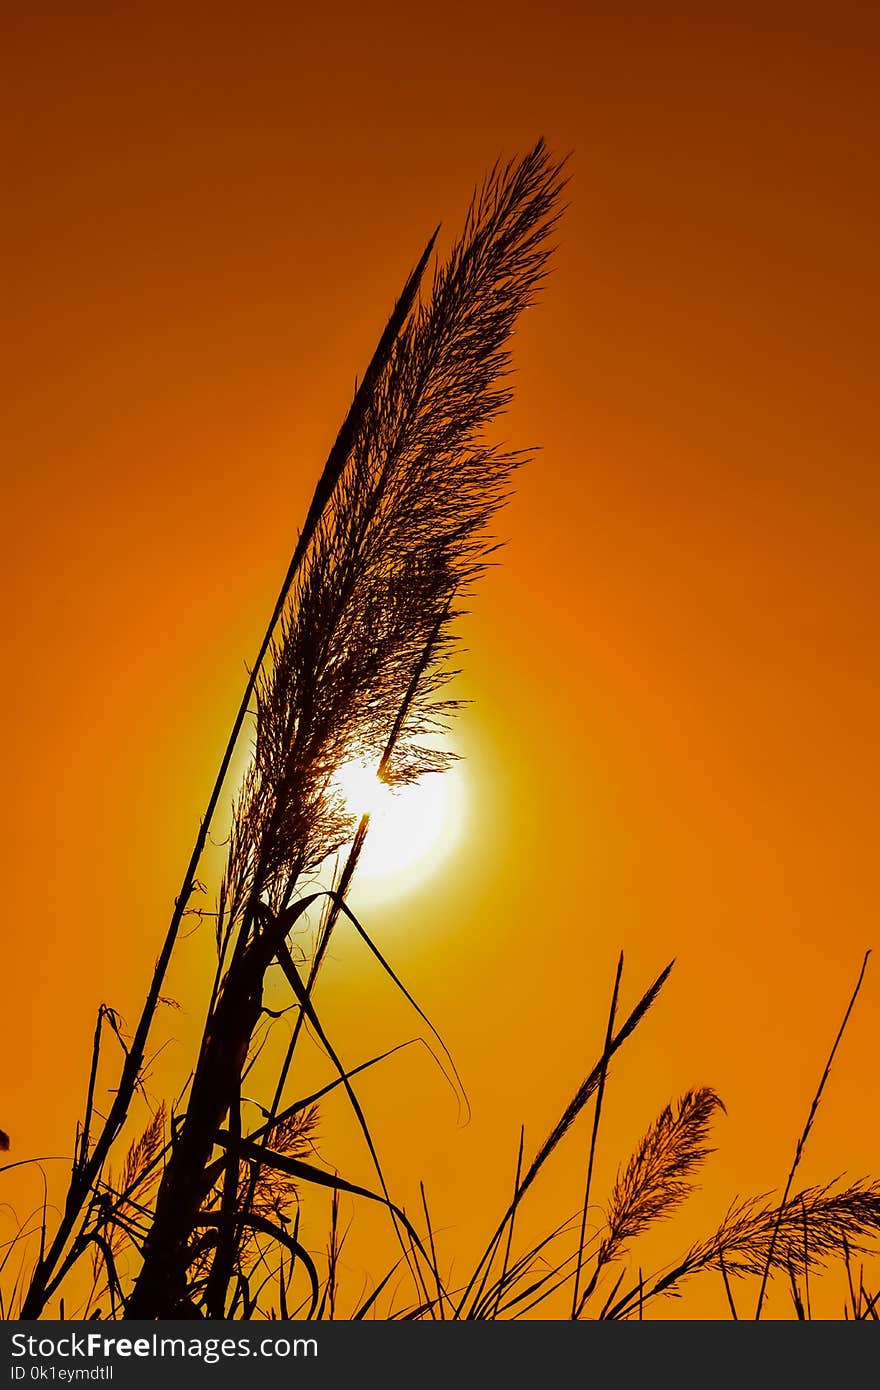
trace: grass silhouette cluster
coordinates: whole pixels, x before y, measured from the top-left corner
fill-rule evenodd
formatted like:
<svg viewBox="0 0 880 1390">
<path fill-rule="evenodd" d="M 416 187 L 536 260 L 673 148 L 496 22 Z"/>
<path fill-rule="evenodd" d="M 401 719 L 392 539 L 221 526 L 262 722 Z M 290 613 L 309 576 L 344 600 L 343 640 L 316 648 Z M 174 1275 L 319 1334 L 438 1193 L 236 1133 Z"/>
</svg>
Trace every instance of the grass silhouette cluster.
<svg viewBox="0 0 880 1390">
<path fill-rule="evenodd" d="M 462 233 L 426 285 L 436 232 L 403 288 L 323 470 L 242 698 L 137 1025 L 130 1037 L 112 1008 L 98 1011 L 84 1114 L 77 1128 L 69 1183 L 59 1218 L 50 1230 L 48 1202 L 4 1252 L 3 1270 L 20 1254 L 19 1269 L 1 1304 L 3 1315 L 36 1318 L 54 1312 L 83 1263 L 91 1269 L 91 1289 L 81 1315 L 142 1318 L 385 1317 L 494 1319 L 528 1316 L 562 1296 L 571 1317 L 633 1318 L 707 1269 L 723 1277 L 734 1317 L 733 1277 L 759 1279 L 758 1317 L 771 1276 L 788 1278 L 797 1316 L 810 1315 L 809 1275 L 837 1257 L 850 1264 L 880 1232 L 880 1184 L 871 1181 L 794 1191 L 795 1176 L 828 1073 L 864 975 L 864 967 L 823 1077 L 780 1202 L 739 1201 L 713 1233 L 667 1270 L 632 1281 L 631 1246 L 658 1221 L 672 1216 L 688 1196 L 711 1149 L 711 1125 L 723 1104 L 710 1088 L 689 1090 L 662 1111 L 618 1173 L 601 1221 L 595 1221 L 592 1187 L 603 1102 L 614 1059 L 657 1000 L 672 967 L 668 965 L 618 1024 L 624 957 L 617 968 L 603 1051 L 530 1163 L 521 1144 L 513 1196 L 471 1274 L 449 1286 L 425 1198 L 417 1219 L 393 1200 L 356 1086 L 357 1075 L 385 1058 L 346 1066 L 317 1012 L 315 989 L 333 932 L 342 919 L 354 929 L 427 1028 L 432 1049 L 455 1086 L 461 1085 L 441 1040 L 347 902 L 370 820 L 353 818 L 334 778 L 355 757 L 392 786 L 442 774 L 451 757 L 441 743 L 456 709 L 446 686 L 455 669 L 456 623 L 495 546 L 492 528 L 525 455 L 489 443 L 488 429 L 510 401 L 510 345 L 515 326 L 546 278 L 566 178 L 541 141 L 527 155 L 493 170 L 473 197 Z M 148 1042 L 230 764 L 252 712 L 253 753 L 237 795 L 216 906 L 216 967 L 189 1081 L 169 1112 L 160 1104 L 115 1169 L 112 1160 L 142 1089 Z M 523 1250 L 516 1239 L 519 1209 L 559 1145 L 591 1104 L 593 1120 L 583 1205 L 571 1220 Z M 400 1254 L 368 1294 L 350 1304 L 339 1277 L 341 1195 L 381 1206 L 390 1220 Z M 372 1187 L 356 1184 L 317 1159 L 314 1142 L 322 1101 L 334 1091 L 345 1095 L 376 1171 Z M 295 1022 L 266 1094 L 243 1093 L 277 1015 L 265 1005 L 269 971 L 283 977 Z M 315 1188 L 332 1193 L 328 1246 L 318 1255 L 301 1238 L 300 1212 Z M 330 1058 L 336 1078 L 318 1091 L 301 1094 L 297 1062 L 306 1036 Z M 98 1103 L 108 1031 L 122 1044 L 124 1061 L 105 1117 Z M 877 1317 L 877 1302 L 860 1283 L 851 1283 L 853 1318 Z M 408 1280 L 403 1308 L 390 1295 L 396 1273 Z"/>
</svg>

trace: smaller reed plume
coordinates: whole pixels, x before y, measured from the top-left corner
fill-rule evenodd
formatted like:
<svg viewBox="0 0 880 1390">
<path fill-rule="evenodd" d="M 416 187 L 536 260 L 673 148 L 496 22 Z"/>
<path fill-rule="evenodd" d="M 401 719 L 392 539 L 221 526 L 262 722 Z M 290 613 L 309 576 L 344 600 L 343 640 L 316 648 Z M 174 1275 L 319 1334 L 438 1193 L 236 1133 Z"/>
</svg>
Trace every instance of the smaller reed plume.
<svg viewBox="0 0 880 1390">
<path fill-rule="evenodd" d="M 666 1106 L 645 1135 L 624 1169 L 618 1173 L 610 1198 L 607 1217 L 608 1234 L 601 1243 L 599 1257 L 603 1263 L 617 1258 L 629 1242 L 645 1232 L 653 1222 L 669 1216 L 692 1193 L 694 1174 L 712 1151 L 708 1144 L 711 1123 L 724 1105 L 715 1092 L 708 1088 L 687 1091 L 674 1106 Z"/>
</svg>

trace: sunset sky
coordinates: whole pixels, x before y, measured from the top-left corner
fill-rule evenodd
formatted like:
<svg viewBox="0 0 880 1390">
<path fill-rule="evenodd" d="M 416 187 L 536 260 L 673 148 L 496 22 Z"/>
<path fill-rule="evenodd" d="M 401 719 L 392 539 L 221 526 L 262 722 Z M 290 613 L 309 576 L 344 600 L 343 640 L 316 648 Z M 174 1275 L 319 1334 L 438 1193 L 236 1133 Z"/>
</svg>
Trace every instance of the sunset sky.
<svg viewBox="0 0 880 1390">
<path fill-rule="evenodd" d="M 660 1106 L 692 1085 L 714 1085 L 728 1106 L 701 1192 L 674 1227 L 645 1241 L 646 1260 L 666 1258 L 719 1219 L 733 1197 L 779 1189 L 866 948 L 876 945 L 880 674 L 878 647 L 878 219 L 876 82 L 880 17 L 867 6 L 526 3 L 427 6 L 183 3 L 27 7 L 7 22 L 4 46 L 4 481 L 2 574 L 7 792 L 0 811 L 8 863 L 0 1019 L 0 1120 L 17 1156 L 68 1153 L 83 1098 L 95 1009 L 103 999 L 133 1024 L 241 691 L 318 473 L 393 300 L 438 220 L 441 256 L 458 230 L 473 185 L 498 156 L 522 154 L 542 133 L 572 172 L 552 278 L 515 339 L 516 398 L 501 431 L 514 447 L 540 446 L 498 528 L 509 544 L 475 596 L 457 693 L 471 700 L 454 735 L 464 759 L 450 804 L 462 830 L 432 875 L 358 898 L 368 926 L 448 1042 L 467 1086 L 474 1118 L 457 1129 L 455 1100 L 420 1049 L 409 1049 L 361 1087 L 394 1193 L 415 1210 L 423 1177 L 446 1253 L 463 1264 L 505 1206 L 522 1122 L 533 1151 L 601 1050 L 617 952 L 625 950 L 624 1006 L 676 956 L 668 989 L 614 1067 L 594 1191 L 598 1200 Z M 880 1173 L 879 957 L 839 1054 L 802 1169 L 804 1182 Z M 321 992 L 326 1023 L 352 1064 L 415 1033 L 416 1022 L 355 943 L 340 935 Z M 185 944 L 170 987 L 183 1009 L 159 1018 L 157 1085 L 183 1083 L 209 985 L 200 936 Z M 577 1129 L 534 1194 L 537 1228 L 578 1208 L 588 1133 Z M 341 1118 L 327 1112 L 319 1148 L 327 1163 L 366 1181 L 370 1166 Z M 707 1275 L 690 1308 L 723 1316 L 721 1281 Z M 351 1251 L 353 1286 L 371 1266 L 370 1235 Z M 838 1317 L 843 1287 L 834 1274 L 827 1306 Z"/>
</svg>

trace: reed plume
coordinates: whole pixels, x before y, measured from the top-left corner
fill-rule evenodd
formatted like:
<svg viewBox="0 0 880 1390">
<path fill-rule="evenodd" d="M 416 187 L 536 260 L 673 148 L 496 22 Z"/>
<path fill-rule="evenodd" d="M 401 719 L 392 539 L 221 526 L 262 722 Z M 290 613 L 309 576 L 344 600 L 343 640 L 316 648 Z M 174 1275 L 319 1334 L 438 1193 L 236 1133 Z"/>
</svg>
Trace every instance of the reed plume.
<svg viewBox="0 0 880 1390">
<path fill-rule="evenodd" d="M 347 457 L 298 567 L 266 667 L 258 676 L 254 756 L 236 804 L 217 920 L 218 976 L 188 1101 L 162 1178 L 141 1271 L 128 1306 L 129 1316 L 171 1316 L 195 1312 L 188 1276 L 190 1240 L 211 1187 L 205 1178 L 224 1118 L 230 1116 L 228 1198 L 221 1202 L 221 1228 L 240 1233 L 215 1260 L 212 1310 L 219 1311 L 236 1262 L 235 1244 L 255 1213 L 238 1211 L 237 1148 L 241 1143 L 240 1081 L 261 1015 L 263 976 L 277 958 L 304 1013 L 308 1005 L 284 941 L 310 902 L 301 885 L 350 839 L 356 826 L 333 782 L 338 767 L 354 757 L 375 768 L 393 785 L 442 770 L 449 757 L 435 745 L 455 706 L 442 689 L 452 673 L 453 625 L 492 545 L 488 529 L 524 456 L 486 442 L 485 430 L 509 401 L 509 342 L 517 319 L 544 279 L 562 183 L 560 168 L 540 142 L 529 155 L 492 172 L 472 202 L 461 238 L 434 277 L 431 292 L 402 325 L 360 415 Z"/>
<path fill-rule="evenodd" d="M 125 1231 L 121 1223 L 127 1212 L 133 1210 L 136 1201 L 141 1204 L 158 1179 L 159 1173 L 156 1161 L 163 1147 L 167 1120 L 166 1105 L 161 1102 L 152 1118 L 139 1138 L 132 1142 L 127 1153 L 118 1187 L 117 1199 L 111 1209 L 110 1223 L 118 1225 L 124 1237 Z M 116 1185 L 111 1174 L 108 1183 L 108 1191 L 113 1192 Z M 114 1249 L 118 1248 L 114 1241 Z"/>
<path fill-rule="evenodd" d="M 109 1293 L 113 1312 L 123 1302 L 123 1292 L 117 1265 L 126 1246 L 141 1248 L 150 1216 L 149 1205 L 160 1175 L 159 1165 L 163 1151 L 167 1117 L 166 1106 L 162 1101 L 139 1137 L 130 1143 L 118 1180 L 110 1170 L 106 1182 L 99 1183 L 90 1205 L 89 1244 L 92 1251 L 93 1288 L 85 1311 L 87 1315 L 93 1302 L 106 1289 Z"/>
<path fill-rule="evenodd" d="M 674 1106 L 666 1106 L 644 1136 L 624 1169 L 618 1173 L 611 1195 L 607 1215 L 608 1232 L 600 1248 L 600 1258 L 606 1261 L 617 1258 L 628 1242 L 642 1234 L 655 1221 L 669 1216 L 692 1193 L 694 1173 L 713 1150 L 707 1145 L 711 1123 L 723 1105 L 716 1093 L 708 1088 L 687 1091 Z"/>
<path fill-rule="evenodd" d="M 757 1198 L 735 1203 L 711 1237 L 694 1245 L 678 1263 L 643 1289 L 643 1300 L 662 1295 L 678 1295 L 684 1282 L 698 1272 L 713 1269 L 736 1275 L 763 1275 L 769 1262 L 772 1271 L 803 1273 L 824 1267 L 828 1261 L 849 1254 L 869 1253 L 880 1232 L 880 1180 L 860 1180 L 836 1192 L 834 1183 L 806 1188 L 778 1206 Z M 633 1310 L 637 1295 L 632 1289 L 611 1310 L 610 1316 L 624 1316 Z"/>
<path fill-rule="evenodd" d="M 237 1186 L 235 1207 L 238 1212 L 247 1211 L 256 1218 L 252 1226 L 242 1227 L 239 1238 L 234 1245 L 233 1276 L 244 1286 L 254 1265 L 265 1257 L 260 1235 L 267 1229 L 291 1226 L 302 1183 L 291 1173 L 265 1168 L 257 1158 L 242 1154 L 237 1160 Z M 275 1122 L 268 1131 L 267 1139 L 272 1151 L 294 1161 L 307 1159 L 314 1151 L 314 1142 L 319 1118 L 317 1105 L 310 1104 Z M 189 1288 L 191 1296 L 198 1297 L 206 1290 L 218 1242 L 216 1229 L 209 1227 L 193 1234 L 190 1246 Z M 222 1212 L 224 1186 L 222 1172 L 203 1203 L 202 1216 Z"/>
<path fill-rule="evenodd" d="M 596 1251 L 593 1272 L 582 1293 L 575 1299 L 573 1315 L 579 1317 L 596 1288 L 600 1277 L 607 1266 L 624 1254 L 629 1243 L 646 1232 L 654 1222 L 669 1217 L 693 1191 L 695 1173 L 712 1151 L 708 1144 L 711 1124 L 723 1104 L 715 1092 L 707 1087 L 687 1091 L 674 1106 L 667 1105 L 644 1135 L 625 1167 L 618 1171 L 608 1205 L 605 1232 Z"/>
</svg>

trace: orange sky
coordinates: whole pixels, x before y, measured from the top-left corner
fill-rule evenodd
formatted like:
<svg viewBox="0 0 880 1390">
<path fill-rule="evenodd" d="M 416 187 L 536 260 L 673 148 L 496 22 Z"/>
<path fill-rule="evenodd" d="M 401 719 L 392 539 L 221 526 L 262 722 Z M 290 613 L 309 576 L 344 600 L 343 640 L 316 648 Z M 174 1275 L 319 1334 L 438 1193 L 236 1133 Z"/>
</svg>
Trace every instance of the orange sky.
<svg viewBox="0 0 880 1390">
<path fill-rule="evenodd" d="M 437 879 L 369 924 L 452 1047 L 471 1094 L 473 1124 L 456 1131 L 454 1101 L 415 1055 L 363 1088 L 395 1189 L 412 1205 L 423 1175 L 451 1254 L 490 1227 L 512 1178 L 520 1121 L 535 1146 L 599 1051 L 616 952 L 624 947 L 629 1002 L 674 954 L 679 962 L 665 997 L 622 1057 L 610 1090 L 598 1192 L 663 1102 L 692 1084 L 714 1084 L 729 1107 L 692 1221 L 703 1230 L 734 1196 L 779 1187 L 865 947 L 876 943 L 878 510 L 876 78 L 880 21 L 866 6 L 581 4 L 352 5 L 343 0 L 322 14 L 293 5 L 42 6 L 11 19 L 5 57 L 4 319 L 3 712 L 9 790 L 0 811 L 8 857 L 0 1050 L 0 1120 L 17 1154 L 66 1151 L 83 1092 L 94 1009 L 103 998 L 133 1022 L 242 684 L 321 463 L 402 278 L 441 217 L 448 246 L 474 183 L 497 155 L 523 152 L 539 134 L 572 158 L 573 183 L 553 279 L 516 340 L 517 396 L 504 430 L 514 445 L 541 444 L 503 524 L 510 543 L 465 625 L 467 710 L 457 738 L 469 761 L 471 837 Z M 877 962 L 845 1042 L 802 1171 L 806 1180 L 880 1172 L 880 1081 L 876 1064 Z M 350 1061 L 411 1034 L 412 1022 L 357 952 L 340 947 L 325 985 L 325 1010 Z M 535 1216 L 564 1215 L 579 1203 L 585 1135 L 578 1134 L 550 1173 Z M 198 1024 L 197 974 L 185 952 L 174 983 L 188 1011 L 165 1027 L 184 1042 Z M 724 1311 L 713 1280 L 699 1308 Z"/>
</svg>

